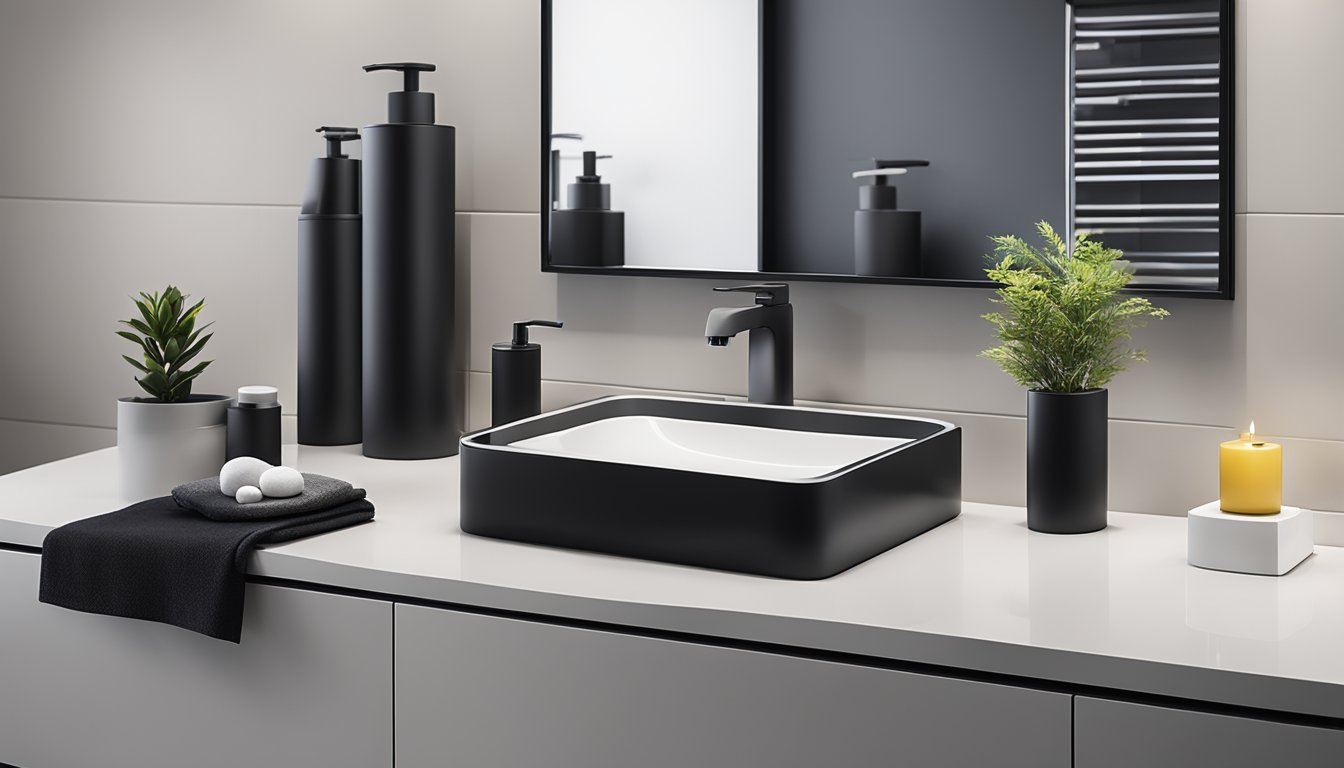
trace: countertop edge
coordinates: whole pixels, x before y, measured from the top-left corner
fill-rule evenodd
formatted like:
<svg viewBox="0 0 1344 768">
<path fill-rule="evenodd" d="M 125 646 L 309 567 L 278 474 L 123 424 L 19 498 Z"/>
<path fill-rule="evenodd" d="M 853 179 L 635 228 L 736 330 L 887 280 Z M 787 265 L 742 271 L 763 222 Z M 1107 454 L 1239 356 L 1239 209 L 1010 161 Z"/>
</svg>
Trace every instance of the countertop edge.
<svg viewBox="0 0 1344 768">
<path fill-rule="evenodd" d="M 612 631 L 630 630 L 669 633 L 713 641 L 737 641 L 807 654 L 839 654 L 879 662 L 927 666 L 1045 683 L 1044 687 L 1080 688 L 1088 695 L 1156 697 L 1307 716 L 1344 720 L 1344 687 L 1332 683 L 1140 659 L 929 632 L 708 608 L 622 601 L 520 589 L 480 583 L 391 573 L 291 556 L 281 552 L 262 550 L 255 556 L 250 573 L 265 578 L 383 596 L 389 599 L 433 603 L 448 609 L 499 611 L 560 623 L 577 622 L 605 625 Z"/>
</svg>

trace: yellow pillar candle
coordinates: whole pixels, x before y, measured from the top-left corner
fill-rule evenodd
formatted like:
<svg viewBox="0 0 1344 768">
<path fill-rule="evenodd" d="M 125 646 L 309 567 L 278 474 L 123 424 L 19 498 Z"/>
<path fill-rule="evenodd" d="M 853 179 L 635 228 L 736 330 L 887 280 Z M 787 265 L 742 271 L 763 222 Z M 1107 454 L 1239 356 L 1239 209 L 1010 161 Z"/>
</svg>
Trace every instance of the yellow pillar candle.
<svg viewBox="0 0 1344 768">
<path fill-rule="evenodd" d="M 1255 437 L 1253 421 L 1248 433 L 1242 433 L 1239 439 L 1220 443 L 1220 508 L 1225 512 L 1260 515 L 1278 514 L 1281 510 L 1282 482 L 1282 451 L 1280 445 L 1263 441 Z"/>
</svg>

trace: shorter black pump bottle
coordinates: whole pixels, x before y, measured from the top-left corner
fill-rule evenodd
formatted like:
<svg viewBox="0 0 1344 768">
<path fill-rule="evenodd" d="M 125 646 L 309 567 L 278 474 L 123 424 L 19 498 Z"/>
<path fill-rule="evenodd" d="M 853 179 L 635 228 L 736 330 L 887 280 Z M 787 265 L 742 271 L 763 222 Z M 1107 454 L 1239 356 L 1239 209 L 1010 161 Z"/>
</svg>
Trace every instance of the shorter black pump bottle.
<svg viewBox="0 0 1344 768">
<path fill-rule="evenodd" d="M 595 267 L 618 267 L 624 265 L 624 212 L 611 210 L 611 197 L 610 184 L 603 183 L 597 172 L 598 153 L 586 150 L 583 154 L 583 172 L 567 189 L 567 207 L 551 213 L 550 261 L 553 265 Z"/>
<path fill-rule="evenodd" d="M 492 425 L 497 426 L 539 414 L 541 407 L 541 346 L 528 340 L 528 326 L 562 328 L 564 323 L 542 320 L 513 323 L 513 337 L 511 341 L 492 344 Z"/>
<path fill-rule="evenodd" d="M 852 173 L 854 179 L 873 178 L 873 183 L 859 187 L 859 207 L 854 216 L 854 239 L 855 271 L 856 275 L 895 277 L 918 277 L 922 274 L 921 213 L 917 210 L 898 210 L 896 187 L 888 183 L 888 177 L 905 174 L 909 168 L 928 166 L 930 162 L 923 160 L 877 160 L 872 161 L 873 168 Z"/>
<path fill-rule="evenodd" d="M 361 162 L 343 153 L 343 144 L 361 138 L 355 128 L 323 126 L 317 129 L 327 143 L 327 154 L 312 161 L 298 227 L 298 443 L 309 445 L 343 445 L 361 442 L 362 271 Z"/>
</svg>

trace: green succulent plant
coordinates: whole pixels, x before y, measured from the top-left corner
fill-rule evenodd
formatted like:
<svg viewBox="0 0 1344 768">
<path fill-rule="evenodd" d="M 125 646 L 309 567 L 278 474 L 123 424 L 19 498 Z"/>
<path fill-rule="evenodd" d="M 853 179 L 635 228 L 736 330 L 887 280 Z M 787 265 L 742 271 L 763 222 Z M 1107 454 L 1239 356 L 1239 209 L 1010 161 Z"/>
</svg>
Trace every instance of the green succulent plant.
<svg viewBox="0 0 1344 768">
<path fill-rule="evenodd" d="M 192 383 L 213 361 L 205 361 L 188 368 L 188 364 L 199 355 L 214 334 L 201 335 L 213 322 L 196 328 L 196 320 L 204 305 L 204 299 L 183 310 L 188 297 L 170 285 L 160 293 L 148 294 L 141 291 L 139 299 L 131 298 L 139 311 L 139 317 L 118 321 L 133 330 L 117 330 L 117 335 L 134 343 L 141 349 L 142 360 L 123 354 L 124 359 L 143 375 L 135 379 L 140 387 L 159 402 L 172 403 L 185 401 L 191 395 Z"/>
<path fill-rule="evenodd" d="M 1119 295 L 1134 275 L 1120 250 L 1111 249 L 1081 233 L 1076 236 L 1071 253 L 1067 243 L 1044 220 L 1036 225 L 1045 247 L 1036 247 L 1013 235 L 992 237 L 998 261 L 986 270 L 988 277 L 1001 284 L 993 301 L 1004 309 L 983 315 L 995 328 L 1000 345 L 982 352 L 981 356 L 995 361 L 1022 386 L 1041 391 L 1070 393 L 1103 387 L 1130 362 L 1145 360 L 1145 351 L 1127 346 L 1131 330 L 1144 324 L 1148 318 L 1163 318 L 1170 313 L 1153 305 L 1144 297 Z"/>
</svg>

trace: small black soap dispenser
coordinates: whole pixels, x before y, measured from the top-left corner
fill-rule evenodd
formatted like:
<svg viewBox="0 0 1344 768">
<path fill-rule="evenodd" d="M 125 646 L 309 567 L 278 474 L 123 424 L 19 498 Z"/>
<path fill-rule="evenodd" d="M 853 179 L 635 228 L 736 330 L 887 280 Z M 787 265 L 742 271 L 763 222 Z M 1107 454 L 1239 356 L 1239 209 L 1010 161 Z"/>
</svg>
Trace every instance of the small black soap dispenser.
<svg viewBox="0 0 1344 768">
<path fill-rule="evenodd" d="M 361 302 L 362 268 L 360 184 L 361 162 L 342 153 L 342 143 L 361 138 L 355 128 L 323 126 L 317 129 L 327 143 L 327 154 L 312 161 L 298 226 L 298 443 L 309 445 L 343 445 L 361 442 Z"/>
<path fill-rule="evenodd" d="M 528 326 L 540 326 L 558 328 L 564 327 L 562 322 L 540 320 L 513 323 L 513 337 L 511 342 L 503 342 L 492 345 L 492 424 L 496 426 L 540 414 L 541 402 L 541 346 L 528 340 Z"/>
<path fill-rule="evenodd" d="M 888 184 L 888 177 L 906 174 L 908 168 L 929 166 L 926 160 L 888 160 L 874 159 L 872 168 L 853 173 L 854 179 L 873 178 L 873 183 L 859 187 L 859 207 L 854 216 L 855 275 L 897 277 L 917 277 L 921 275 L 921 215 L 919 211 L 898 209 L 896 186 Z"/>
<path fill-rule="evenodd" d="M 567 189 L 568 207 L 551 212 L 550 262 L 555 265 L 593 267 L 618 267 L 624 265 L 624 212 L 611 210 L 610 185 L 602 182 L 596 168 L 599 154 L 586 150 L 583 154 L 583 172 Z"/>
</svg>

